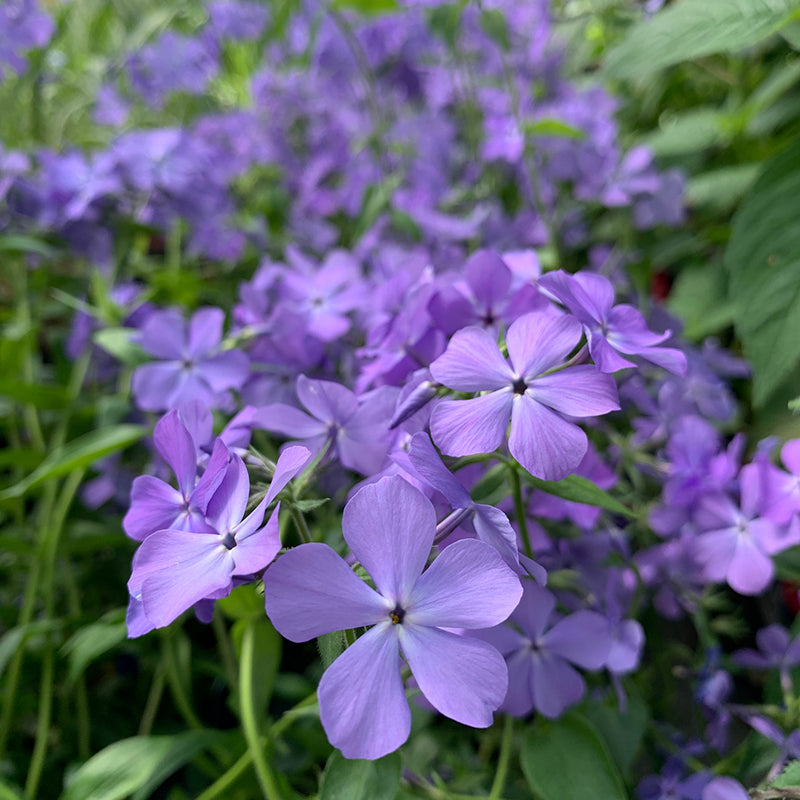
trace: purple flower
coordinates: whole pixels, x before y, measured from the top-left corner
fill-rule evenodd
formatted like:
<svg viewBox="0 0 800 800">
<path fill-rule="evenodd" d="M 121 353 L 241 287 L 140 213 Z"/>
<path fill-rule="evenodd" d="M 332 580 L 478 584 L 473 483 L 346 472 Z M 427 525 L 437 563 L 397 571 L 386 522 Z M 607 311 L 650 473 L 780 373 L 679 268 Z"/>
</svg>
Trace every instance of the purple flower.
<svg viewBox="0 0 800 800">
<path fill-rule="evenodd" d="M 3 64 L 8 65 L 14 73 L 20 74 L 25 71 L 26 65 L 22 53 L 30 49 L 43 47 L 48 44 L 55 31 L 55 25 L 51 17 L 40 9 L 36 0 L 8 0 L 0 6 L 0 80 L 4 77 Z"/>
<path fill-rule="evenodd" d="M 730 777 L 717 777 L 707 784 L 702 794 L 702 800 L 749 800 L 749 795 L 746 789 L 736 780 Z"/>
<path fill-rule="evenodd" d="M 696 545 L 698 558 L 703 565 L 705 577 L 713 581 L 725 581 L 739 594 L 754 595 L 764 590 L 773 577 L 774 567 L 770 556 L 800 542 L 800 527 L 794 526 L 787 529 L 759 516 L 760 496 L 760 466 L 754 463 L 742 468 L 740 477 L 741 501 L 738 507 L 726 494 L 716 493 L 703 498 L 695 515 L 698 528 L 703 532 L 697 536 Z"/>
<path fill-rule="evenodd" d="M 235 41 L 243 41 L 259 39 L 266 25 L 268 14 L 266 6 L 253 2 L 240 2 L 236 0 L 214 0 L 208 7 L 212 29 L 218 37 Z"/>
<path fill-rule="evenodd" d="M 641 800 L 701 800 L 702 791 L 711 779 L 711 772 L 699 772 L 686 777 L 686 767 L 681 759 L 676 757 L 670 757 L 666 762 L 660 775 L 648 775 L 641 782 L 637 788 L 637 794 Z"/>
<path fill-rule="evenodd" d="M 454 390 L 464 392 L 489 392 L 473 399 L 441 402 L 431 415 L 431 430 L 434 441 L 445 454 L 456 456 L 493 452 L 502 444 L 510 420 L 509 450 L 516 460 L 534 476 L 550 480 L 560 480 L 577 468 L 587 450 L 587 436 L 577 425 L 564 419 L 564 415 L 583 417 L 606 413 L 619 408 L 614 380 L 591 365 L 574 366 L 545 374 L 560 366 L 581 338 L 581 326 L 574 318 L 535 312 L 520 317 L 509 327 L 506 339 L 511 365 L 504 359 L 493 337 L 482 328 L 470 327 L 457 332 L 442 355 L 430 367 L 434 379 Z"/>
<path fill-rule="evenodd" d="M 135 554 L 128 587 L 131 597 L 128 622 L 129 636 L 134 637 L 169 624 L 183 612 L 202 600 L 223 598 L 230 592 L 234 579 L 259 573 L 272 561 L 281 547 L 278 522 L 279 502 L 266 523 L 262 526 L 266 509 L 284 487 L 306 464 L 310 454 L 304 447 L 286 448 L 278 459 L 272 481 L 262 501 L 248 516 L 244 516 L 250 493 L 250 485 L 246 467 L 238 456 L 230 455 L 222 480 L 208 502 L 203 530 L 166 529 L 157 531 L 146 538 Z"/>
<path fill-rule="evenodd" d="M 767 670 L 778 667 L 782 687 L 787 694 L 792 691 L 792 683 L 790 673 L 791 668 L 800 664 L 800 637 L 791 639 L 788 631 L 781 625 L 775 623 L 757 631 L 756 640 L 759 650 L 744 649 L 734 652 L 732 658 L 735 663 L 746 668 Z"/>
<path fill-rule="evenodd" d="M 592 357 L 601 371 L 612 372 L 636 365 L 619 354 L 636 354 L 676 374 L 684 375 L 687 364 L 685 355 L 675 348 L 655 347 L 672 335 L 669 330 L 659 334 L 649 330 L 642 314 L 630 305 L 614 305 L 615 294 L 613 285 L 607 278 L 594 273 L 582 272 L 572 275 L 557 270 L 544 276 L 539 280 L 539 285 L 565 305 L 584 327 Z"/>
<path fill-rule="evenodd" d="M 781 449 L 781 461 L 789 471 L 788 473 L 775 467 L 768 463 L 764 463 L 765 505 L 765 516 L 779 523 L 785 523 L 790 521 L 795 513 L 800 511 L 800 439 L 795 439 L 786 442 Z"/>
<path fill-rule="evenodd" d="M 523 598 L 509 620 L 517 629 L 504 625 L 477 635 L 498 646 L 506 659 L 509 673 L 509 688 L 501 709 L 518 716 L 525 716 L 534 708 L 548 718 L 558 718 L 567 707 L 579 701 L 585 692 L 585 681 L 572 665 L 596 671 L 606 665 L 612 643 L 609 623 L 605 617 L 593 611 L 581 610 L 554 621 L 555 595 L 530 581 L 525 581 Z"/>
<path fill-rule="evenodd" d="M 521 595 L 519 580 L 488 544 L 466 539 L 447 547 L 424 572 L 433 541 L 437 517 L 430 502 L 406 481 L 394 475 L 360 489 L 344 508 L 343 535 L 354 555 L 372 577 L 376 591 L 363 582 L 329 546 L 317 543 L 302 545 L 281 556 L 264 577 L 267 614 L 281 634 L 292 641 L 304 641 L 329 632 L 373 625 L 328 668 L 319 685 L 320 718 L 331 743 L 349 758 L 376 759 L 398 748 L 409 736 L 411 719 L 400 672 L 402 652 L 423 695 L 439 712 L 466 725 L 487 728 L 506 691 L 507 675 L 503 659 L 493 647 L 479 640 L 456 635 L 447 628 L 479 629 L 498 624 L 514 609 Z"/>
<path fill-rule="evenodd" d="M 235 350 L 220 351 L 224 319 L 224 313 L 220 308 L 199 308 L 187 324 L 177 308 L 152 313 L 144 324 L 138 337 L 138 343 L 147 353 L 161 360 L 157 363 L 143 365 L 137 368 L 132 378 L 132 388 L 138 407 L 148 411 L 163 411 L 192 400 L 198 400 L 210 407 L 217 405 L 219 394 L 227 390 L 240 388 L 248 377 L 249 361 L 245 354 Z"/>
<path fill-rule="evenodd" d="M 302 375 L 297 378 L 297 395 L 309 414 L 291 406 L 279 403 L 266 406 L 259 410 L 256 426 L 272 432 L 298 439 L 315 454 L 329 444 L 344 466 L 367 475 L 377 472 L 385 460 L 389 447 L 389 422 L 396 402 L 397 390 L 390 387 L 382 387 L 359 398 L 347 388 L 331 381 L 313 380 Z"/>
</svg>

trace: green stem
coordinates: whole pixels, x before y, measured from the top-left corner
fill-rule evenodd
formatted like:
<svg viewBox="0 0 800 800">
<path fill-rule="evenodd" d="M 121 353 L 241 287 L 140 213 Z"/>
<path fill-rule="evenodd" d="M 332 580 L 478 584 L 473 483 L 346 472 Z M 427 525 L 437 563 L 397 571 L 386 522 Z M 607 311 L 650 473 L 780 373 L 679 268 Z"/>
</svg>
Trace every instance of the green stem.
<svg viewBox="0 0 800 800">
<path fill-rule="evenodd" d="M 252 756 L 256 774 L 265 800 L 280 800 L 281 795 L 269 765 L 264 755 L 264 747 L 259 734 L 253 701 L 253 677 L 255 657 L 255 622 L 250 621 L 244 631 L 241 648 L 240 677 L 240 691 L 239 700 L 241 720 L 249 750 Z"/>
<path fill-rule="evenodd" d="M 512 468 L 509 472 L 510 480 L 513 496 L 515 512 L 520 532 L 523 542 L 525 553 L 529 558 L 533 558 L 533 551 L 527 526 L 526 519 L 526 513 L 522 495 L 522 491 L 521 482 L 519 477 L 518 468 Z"/>
<path fill-rule="evenodd" d="M 218 648 L 220 655 L 226 674 L 231 692 L 238 693 L 238 678 L 236 664 L 235 652 L 230 640 L 226 626 L 220 614 L 214 613 L 212 620 L 212 625 L 217 641 Z"/>
<path fill-rule="evenodd" d="M 48 647 L 44 655 L 40 689 L 39 712 L 34 749 L 30 764 L 25 787 L 24 796 L 26 800 L 36 800 L 38 787 L 41 776 L 48 747 L 48 738 L 50 731 L 50 718 L 52 707 L 54 671 L 54 651 L 52 647 Z"/>
<path fill-rule="evenodd" d="M 514 718 L 510 715 L 506 715 L 504 722 L 500 751 L 496 773 L 490 792 L 488 800 L 500 800 L 507 776 L 513 742 L 513 736 Z"/>
<path fill-rule="evenodd" d="M 179 711 L 188 725 L 193 729 L 198 730 L 203 728 L 202 724 L 194 712 L 180 677 L 177 660 L 173 644 L 173 637 L 167 633 L 163 641 L 163 647 L 164 663 L 166 667 L 166 675 L 172 696 Z"/>
<path fill-rule="evenodd" d="M 299 534 L 300 538 L 303 543 L 309 543 L 313 541 L 311 534 L 303 514 L 297 509 L 292 509 L 291 515 Z"/>
<path fill-rule="evenodd" d="M 291 725 L 294 720 L 302 716 L 303 710 L 317 702 L 317 696 L 315 692 L 305 698 L 293 707 L 285 712 L 269 729 L 269 735 L 271 739 L 276 739 Z"/>
<path fill-rule="evenodd" d="M 222 795 L 246 772 L 252 761 L 252 753 L 249 748 L 230 768 L 202 793 L 195 800 L 214 800 Z"/>
<path fill-rule="evenodd" d="M 165 685 L 165 668 L 163 658 L 157 665 L 140 723 L 137 735 L 146 736 L 150 734 L 163 693 Z"/>
</svg>

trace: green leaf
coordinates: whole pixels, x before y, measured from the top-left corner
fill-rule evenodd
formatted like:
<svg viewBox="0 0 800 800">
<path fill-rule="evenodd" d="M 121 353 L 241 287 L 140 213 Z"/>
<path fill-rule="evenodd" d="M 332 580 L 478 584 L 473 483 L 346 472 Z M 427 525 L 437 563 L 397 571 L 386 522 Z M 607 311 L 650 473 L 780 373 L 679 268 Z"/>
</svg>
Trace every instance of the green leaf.
<svg viewBox="0 0 800 800">
<path fill-rule="evenodd" d="M 133 794 L 133 800 L 146 800 L 163 781 L 201 751 L 225 738 L 226 733 L 212 730 L 198 730 L 168 736 L 134 737 L 122 740 L 106 747 L 83 764 L 70 778 L 60 800 L 121 800 Z"/>
<path fill-rule="evenodd" d="M 729 134 L 730 124 L 726 115 L 709 108 L 701 108 L 672 115 L 665 115 L 659 129 L 643 136 L 641 142 L 646 146 L 658 157 L 672 157 L 695 153 L 725 142 Z"/>
<path fill-rule="evenodd" d="M 555 721 L 537 720 L 524 738 L 521 751 L 521 763 L 523 772 L 532 791 L 543 800 L 585 800 L 589 798 L 601 798 L 605 800 L 627 800 L 625 788 L 621 777 L 602 740 L 592 725 L 577 713 L 573 712 Z"/>
<path fill-rule="evenodd" d="M 725 167 L 698 175 L 690 179 L 687 188 L 687 194 L 689 203 L 694 206 L 704 206 L 720 211 L 729 209 L 736 205 L 755 180 L 761 165 L 756 163 Z"/>
<path fill-rule="evenodd" d="M 333 0 L 331 7 L 337 10 L 350 10 L 358 12 L 366 16 L 371 16 L 398 11 L 399 9 L 398 3 L 394 0 Z"/>
<path fill-rule="evenodd" d="M 264 714 L 273 690 L 280 663 L 282 651 L 282 639 L 270 622 L 263 614 L 263 605 L 261 619 L 242 619 L 234 623 L 231 633 L 238 656 L 241 660 L 241 646 L 245 628 L 249 626 L 254 626 L 254 659 L 258 667 L 258 679 L 255 683 L 253 691 L 253 701 L 256 711 L 256 715 Z"/>
<path fill-rule="evenodd" d="M 774 561 L 777 574 L 780 579 L 800 583 L 800 546 L 793 546 L 773 556 Z"/>
<path fill-rule="evenodd" d="M 780 775 L 772 782 L 771 786 L 778 788 L 786 788 L 800 786 L 800 761 L 791 761 L 786 767 Z"/>
<path fill-rule="evenodd" d="M 633 26 L 622 41 L 609 51 L 604 69 L 610 78 L 635 79 L 680 62 L 720 52 L 733 52 L 753 45 L 779 31 L 798 17 L 799 0 L 683 0 L 668 7 L 649 20 L 643 20 Z"/>
<path fill-rule="evenodd" d="M 507 51 L 510 49 L 510 39 L 506 17 L 504 13 L 499 9 L 485 9 L 481 11 L 479 21 L 480 25 L 484 32 L 504 50 Z"/>
<path fill-rule="evenodd" d="M 255 584 L 250 583 L 234 588 L 228 596 L 217 601 L 217 605 L 224 614 L 233 619 L 238 620 L 258 619 L 264 616 L 265 611 L 263 594 L 258 593 Z"/>
<path fill-rule="evenodd" d="M 727 299 L 727 277 L 720 264 L 710 263 L 701 266 L 685 268 L 681 270 L 672 288 L 667 302 L 669 310 L 683 320 L 685 325 L 684 335 L 688 338 L 698 341 L 733 324 L 734 304 Z"/>
<path fill-rule="evenodd" d="M 3 781 L 0 781 L 0 800 L 22 800 L 22 794 L 19 789 L 13 788 Z"/>
<path fill-rule="evenodd" d="M 753 367 L 753 403 L 760 407 L 796 367 L 800 352 L 800 227 L 796 224 L 800 213 L 800 140 L 766 163 L 762 172 L 732 222 L 732 234 L 724 255 L 724 261 L 730 276 L 730 296 L 735 303 L 734 314 L 736 329 L 742 341 L 745 355 Z"/>
<path fill-rule="evenodd" d="M 0 493 L 0 500 L 22 496 L 25 492 L 47 480 L 62 476 L 74 470 L 83 468 L 112 453 L 127 447 L 143 438 L 149 431 L 148 427 L 129 424 L 126 424 L 91 432 L 70 442 L 50 455 L 28 476 L 13 486 Z"/>
<path fill-rule="evenodd" d="M 77 679 L 84 671 L 88 665 L 98 657 L 112 649 L 127 638 L 127 627 L 125 621 L 125 609 L 117 609 L 104 615 L 102 620 L 80 629 L 63 645 L 61 652 L 69 661 L 67 680 L 70 683 Z"/>
<path fill-rule="evenodd" d="M 18 402 L 32 405 L 38 408 L 49 409 L 63 408 L 68 401 L 68 395 L 65 387 L 39 384 L 29 384 L 13 379 L 0 380 L 0 396 L 8 397 Z"/>
<path fill-rule="evenodd" d="M 560 481 L 548 481 L 533 476 L 523 470 L 519 470 L 521 478 L 529 484 L 538 489 L 566 500 L 602 508 L 611 512 L 633 518 L 637 517 L 636 513 L 586 478 L 575 474 L 568 476 Z"/>
<path fill-rule="evenodd" d="M 346 648 L 346 644 L 344 631 L 334 631 L 317 637 L 317 645 L 324 668 L 327 669 Z"/>
<path fill-rule="evenodd" d="M 329 502 L 329 498 L 318 498 L 316 499 L 305 499 L 289 501 L 287 503 L 288 507 L 293 507 L 304 513 L 313 510 L 322 506 Z"/>
<path fill-rule="evenodd" d="M 540 118 L 542 119 L 524 121 L 522 125 L 523 132 L 530 136 L 544 136 L 564 138 L 579 140 L 585 139 L 586 135 L 585 131 L 574 127 L 562 121 L 555 118 Z"/>
<path fill-rule="evenodd" d="M 334 751 L 327 762 L 320 787 L 319 800 L 394 800 L 399 790 L 401 771 L 401 760 L 399 754 L 393 753 L 375 761 L 345 759 L 338 751 Z"/>
<path fill-rule="evenodd" d="M 18 649 L 24 645 L 29 638 L 38 635 L 52 632 L 62 628 L 62 620 L 37 620 L 24 625 L 15 627 L 3 634 L 0 638 L 0 675 L 1 677 L 8 663 Z"/>
<path fill-rule="evenodd" d="M 630 693 L 627 698 L 627 705 L 624 713 L 614 701 L 594 701 L 584 704 L 581 710 L 599 733 L 623 776 L 630 778 L 633 764 L 641 745 L 650 717 L 648 708 L 642 699 Z"/>
<path fill-rule="evenodd" d="M 131 341 L 132 336 L 138 332 L 134 329 L 119 327 L 115 328 L 107 328 L 97 331 L 93 336 L 94 343 L 124 364 L 135 366 L 145 362 L 150 359 L 142 348 Z"/>
<path fill-rule="evenodd" d="M 26 253 L 40 255 L 47 258 L 52 257 L 58 253 L 58 250 L 45 242 L 30 236 L 18 235 L 9 235 L 0 237 L 0 252 Z"/>
<path fill-rule="evenodd" d="M 499 488 L 504 487 L 508 473 L 508 467 L 504 464 L 499 464 L 492 467 L 487 471 L 484 474 L 472 488 L 470 493 L 474 502 L 479 503 L 486 503 Z"/>
</svg>

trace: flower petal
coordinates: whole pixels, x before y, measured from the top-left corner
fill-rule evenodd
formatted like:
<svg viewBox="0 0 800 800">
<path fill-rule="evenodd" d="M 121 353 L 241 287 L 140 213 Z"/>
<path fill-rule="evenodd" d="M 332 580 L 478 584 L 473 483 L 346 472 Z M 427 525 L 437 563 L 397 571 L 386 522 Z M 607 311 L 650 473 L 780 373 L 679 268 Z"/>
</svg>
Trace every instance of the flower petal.
<svg viewBox="0 0 800 800">
<path fill-rule="evenodd" d="M 605 665 L 612 644 L 610 624 L 607 618 L 598 613 L 586 610 L 579 610 L 560 620 L 542 638 L 543 644 L 548 650 L 582 668 L 597 670 Z"/>
<path fill-rule="evenodd" d="M 172 410 L 159 420 L 154 429 L 154 443 L 157 451 L 162 458 L 170 467 L 176 476 L 181 493 L 187 500 L 194 487 L 197 470 L 197 455 L 196 446 L 188 430 L 181 420 L 177 410 Z"/>
<path fill-rule="evenodd" d="M 397 635 L 393 632 L 391 623 L 387 622 L 376 626 L 363 635 L 338 658 L 323 675 L 318 690 L 321 722 L 331 744 L 339 749 L 347 759 L 377 759 L 397 749 L 407 740 L 411 726 L 410 710 L 403 689 Z"/>
<path fill-rule="evenodd" d="M 287 484 L 293 478 L 300 472 L 311 458 L 311 453 L 307 448 L 300 446 L 289 446 L 281 452 L 275 466 L 273 477 L 265 497 L 268 506 L 272 501 Z"/>
<path fill-rule="evenodd" d="M 253 426 L 270 432 L 298 439 L 306 439 L 321 435 L 327 432 L 327 425 L 296 408 L 282 403 L 277 403 L 260 408 L 254 419 Z"/>
<path fill-rule="evenodd" d="M 276 629 L 289 641 L 302 642 L 330 632 L 374 624 L 386 618 L 393 605 L 382 598 L 357 576 L 329 546 L 319 543 L 303 544 L 286 552 L 269 568 L 264 577 L 266 611 Z"/>
<path fill-rule="evenodd" d="M 549 375 L 539 377 L 529 383 L 526 395 L 539 402 L 561 413 L 579 417 L 595 416 L 619 409 L 617 389 L 613 378 L 590 365 L 571 367 Z"/>
<path fill-rule="evenodd" d="M 502 444 L 511 414 L 514 395 L 510 389 L 503 389 L 468 400 L 446 401 L 438 403 L 432 412 L 430 425 L 432 436 L 437 446 L 447 455 L 459 456 L 493 452 Z"/>
<path fill-rule="evenodd" d="M 451 339 L 445 352 L 430 365 L 430 372 L 435 380 L 456 391 L 473 392 L 496 389 L 513 384 L 514 380 L 513 372 L 501 353 L 494 337 L 482 328 L 474 326 L 457 331 Z"/>
<path fill-rule="evenodd" d="M 247 575 L 260 573 L 270 564 L 278 553 L 281 547 L 278 515 L 280 504 L 278 504 L 272 513 L 267 523 L 261 529 L 241 538 L 237 535 L 236 544 L 231 551 L 235 563 L 234 575 Z M 247 519 L 254 516 L 258 518 L 259 509 L 255 509 Z M 266 503 L 262 503 L 265 507 L 260 509 L 260 513 L 262 520 Z"/>
<path fill-rule="evenodd" d="M 243 386 L 250 374 L 250 363 L 246 354 L 236 350 L 229 350 L 210 357 L 198 362 L 197 371 L 214 392 L 218 393 L 228 389 L 239 389 Z"/>
<path fill-rule="evenodd" d="M 378 592 L 390 601 L 404 603 L 421 574 L 431 550 L 435 533 L 436 517 L 432 504 L 421 492 L 396 474 L 363 487 L 353 496 L 344 509 L 342 525 L 344 538 L 354 554 L 373 579 Z"/>
<path fill-rule="evenodd" d="M 560 480 L 575 471 L 583 458 L 589 443 L 584 432 L 576 425 L 568 422 L 553 411 L 526 395 L 516 396 L 511 418 L 511 429 L 509 439 L 509 450 L 517 461 L 534 476 L 547 480 Z"/>
<path fill-rule="evenodd" d="M 301 374 L 297 380 L 297 393 L 300 401 L 310 413 L 314 417 L 327 423 L 332 422 L 344 423 L 357 411 L 358 403 L 356 395 L 344 386 L 334 382 L 322 380 L 312 380 Z"/>
<path fill-rule="evenodd" d="M 465 488 L 443 463 L 435 450 L 428 434 L 424 432 L 419 432 L 412 437 L 408 452 L 408 459 L 415 472 L 428 484 L 441 493 L 454 508 L 465 508 L 471 506 L 472 502 L 469 494 Z"/>
<path fill-rule="evenodd" d="M 535 708 L 544 716 L 553 719 L 559 717 L 567 707 L 576 703 L 582 698 L 585 690 L 585 683 L 582 677 L 568 662 L 557 656 L 547 653 L 534 653 L 532 657 L 532 685 Z"/>
<path fill-rule="evenodd" d="M 517 605 L 522 595 L 522 587 L 516 574 L 507 566 L 493 547 L 475 539 L 463 539 L 445 548 L 418 580 L 409 599 L 407 618 L 413 625 L 476 629 L 492 627 L 507 619 Z"/>
<path fill-rule="evenodd" d="M 130 538 L 141 541 L 156 531 L 171 527 L 173 523 L 185 508 L 183 499 L 178 491 L 154 476 L 145 475 L 134 478 L 131 490 L 131 505 L 122 522 L 123 529 Z"/>
<path fill-rule="evenodd" d="M 481 728 L 490 726 L 493 721 L 493 713 L 502 703 L 508 689 L 508 674 L 504 659 L 494 647 L 478 639 L 460 636 L 435 628 L 401 624 L 398 628 L 403 653 L 419 686 L 426 698 L 440 713 L 463 724 Z"/>
<path fill-rule="evenodd" d="M 578 343 L 582 334 L 582 326 L 575 318 L 567 315 L 557 316 L 542 312 L 531 312 L 520 317 L 509 327 L 506 338 L 510 360 L 516 374 L 525 377 L 532 377 L 562 363 L 566 357 Z"/>
<path fill-rule="evenodd" d="M 232 454 L 224 476 L 221 482 L 208 503 L 206 514 L 208 521 L 222 534 L 230 532 L 242 521 L 249 497 L 250 484 L 247 470 L 242 460 L 238 455 Z"/>
<path fill-rule="evenodd" d="M 217 348 L 221 341 L 225 314 L 220 308 L 212 307 L 199 308 L 192 316 L 189 325 L 189 331 L 186 355 L 191 358 L 203 355 Z"/>
</svg>

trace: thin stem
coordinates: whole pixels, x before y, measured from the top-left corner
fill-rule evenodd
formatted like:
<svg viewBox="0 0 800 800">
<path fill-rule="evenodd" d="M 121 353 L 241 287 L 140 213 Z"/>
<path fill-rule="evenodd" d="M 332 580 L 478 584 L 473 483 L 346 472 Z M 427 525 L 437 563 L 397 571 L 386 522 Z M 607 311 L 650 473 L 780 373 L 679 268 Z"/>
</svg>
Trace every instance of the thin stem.
<svg viewBox="0 0 800 800">
<path fill-rule="evenodd" d="M 305 698 L 290 709 L 284 712 L 282 716 L 269 728 L 269 735 L 271 739 L 276 739 L 291 725 L 293 721 L 303 715 L 304 710 L 317 702 L 317 698 L 316 691 Z"/>
<path fill-rule="evenodd" d="M 253 761 L 257 777 L 264 797 L 268 800 L 280 800 L 281 795 L 269 765 L 264 755 L 264 747 L 259 734 L 253 701 L 253 677 L 255 657 L 255 622 L 250 621 L 244 631 L 241 649 L 240 674 L 240 715 L 245 736 Z"/>
<path fill-rule="evenodd" d="M 531 543 L 526 521 L 526 513 L 522 495 L 522 489 L 517 467 L 509 471 L 511 485 L 513 496 L 515 512 L 521 537 L 522 537 L 525 553 L 529 558 L 533 558 L 533 549 Z"/>
<path fill-rule="evenodd" d="M 219 614 L 215 613 L 212 619 L 212 625 L 217 641 L 218 648 L 223 664 L 229 684 L 230 690 L 235 693 L 238 693 L 238 674 L 237 674 L 235 653 L 226 627 L 222 618 Z"/>
<path fill-rule="evenodd" d="M 25 786 L 24 797 L 28 800 L 35 800 L 41 776 L 48 747 L 48 736 L 50 732 L 50 719 L 52 707 L 54 671 L 54 651 L 52 647 L 48 647 L 44 655 L 40 689 L 39 712 L 34 749 Z"/>
<path fill-rule="evenodd" d="M 167 678 L 172 696 L 179 711 L 189 726 L 195 729 L 202 729 L 202 724 L 194 712 L 180 678 L 176 655 L 174 650 L 172 637 L 168 634 L 163 641 L 163 652 Z"/>
<path fill-rule="evenodd" d="M 303 543 L 309 543 L 313 541 L 311 534 L 302 512 L 295 508 L 292 508 L 291 515 L 299 534 L 300 538 Z"/>
<path fill-rule="evenodd" d="M 230 768 L 202 793 L 195 800 L 214 800 L 222 795 L 243 775 L 250 765 L 253 757 L 249 747 L 244 753 Z"/>
<path fill-rule="evenodd" d="M 157 665 L 140 723 L 137 735 L 146 736 L 150 734 L 163 693 L 165 685 L 165 670 L 163 658 Z"/>
<path fill-rule="evenodd" d="M 513 736 L 514 718 L 510 715 L 506 715 L 504 722 L 500 751 L 496 773 L 490 792 L 488 800 L 499 800 L 503 790 L 507 776 L 513 742 Z"/>
</svg>

